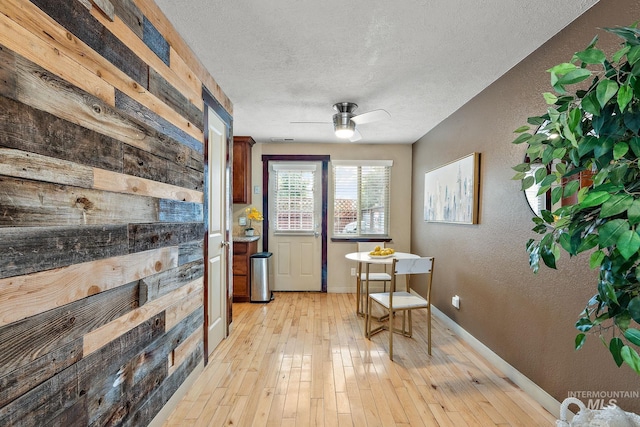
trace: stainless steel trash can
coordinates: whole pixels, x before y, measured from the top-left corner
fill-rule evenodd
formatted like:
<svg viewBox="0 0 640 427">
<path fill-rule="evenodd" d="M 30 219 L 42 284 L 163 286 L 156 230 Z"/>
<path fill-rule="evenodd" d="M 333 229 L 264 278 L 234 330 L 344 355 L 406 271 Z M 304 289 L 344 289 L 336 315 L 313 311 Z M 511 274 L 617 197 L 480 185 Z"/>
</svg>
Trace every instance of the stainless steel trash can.
<svg viewBox="0 0 640 427">
<path fill-rule="evenodd" d="M 271 280 L 270 267 L 272 253 L 268 252 L 259 252 L 250 256 L 251 263 L 250 296 L 250 302 L 268 302 L 273 299 Z"/>
</svg>

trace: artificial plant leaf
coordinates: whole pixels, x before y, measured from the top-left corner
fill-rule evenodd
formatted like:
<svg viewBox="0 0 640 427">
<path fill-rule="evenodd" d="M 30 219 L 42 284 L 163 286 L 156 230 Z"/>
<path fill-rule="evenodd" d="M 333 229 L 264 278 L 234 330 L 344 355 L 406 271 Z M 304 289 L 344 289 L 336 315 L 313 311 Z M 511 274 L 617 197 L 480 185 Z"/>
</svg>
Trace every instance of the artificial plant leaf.
<svg viewBox="0 0 640 427">
<path fill-rule="evenodd" d="M 617 97 L 617 101 L 620 111 L 623 112 L 631 100 L 633 96 L 633 90 L 630 86 L 625 84 L 625 85 L 620 86 Z"/>
<path fill-rule="evenodd" d="M 640 199 L 635 199 L 632 204 L 628 209 L 627 212 L 627 216 L 629 221 L 631 225 L 634 225 L 640 223 Z"/>
<path fill-rule="evenodd" d="M 637 36 L 638 32 L 636 28 L 628 27 L 609 27 L 603 29 L 618 36 L 624 39 L 628 44 L 632 46 L 639 45 L 640 41 Z"/>
<path fill-rule="evenodd" d="M 531 128 L 528 126 L 524 125 L 520 127 L 513 131 L 515 133 L 520 133 L 528 131 Z"/>
<path fill-rule="evenodd" d="M 591 254 L 589 264 L 591 269 L 594 269 L 600 267 L 605 256 L 604 252 L 600 250 L 597 250 Z"/>
<path fill-rule="evenodd" d="M 535 126 L 540 126 L 546 122 L 544 121 L 548 120 L 544 117 L 538 116 L 527 117 L 527 123 L 528 123 Z"/>
<path fill-rule="evenodd" d="M 605 157 L 611 156 L 611 152 L 614 146 L 615 142 L 612 138 L 600 138 L 599 144 L 594 147 L 594 156 L 598 159 Z"/>
<path fill-rule="evenodd" d="M 563 193 L 563 187 L 559 186 L 554 188 L 553 189 L 551 195 L 551 203 L 553 204 L 557 204 L 555 203 L 559 202 L 562 197 Z"/>
<path fill-rule="evenodd" d="M 633 137 L 629 140 L 629 144 L 631 149 L 635 155 L 636 157 L 640 157 L 640 137 Z"/>
<path fill-rule="evenodd" d="M 580 184 L 578 180 L 574 180 L 567 183 L 564 188 L 564 197 L 569 197 L 576 193 L 576 192 L 579 188 Z"/>
<path fill-rule="evenodd" d="M 582 99 L 581 106 L 584 111 L 593 115 L 594 116 L 599 116 L 601 109 L 599 104 L 596 98 L 595 92 L 593 92 L 588 95 Z"/>
<path fill-rule="evenodd" d="M 530 163 L 522 163 L 518 165 L 512 167 L 512 169 L 518 172 L 526 172 L 530 171 L 531 167 Z"/>
<path fill-rule="evenodd" d="M 631 317 L 638 323 L 640 323 L 640 296 L 636 296 L 630 300 L 628 304 L 627 308 Z"/>
<path fill-rule="evenodd" d="M 577 321 L 575 326 L 579 331 L 583 332 L 587 332 L 592 329 L 593 325 L 592 321 L 587 317 L 582 317 Z"/>
<path fill-rule="evenodd" d="M 614 160 L 617 160 L 625 156 L 626 154 L 629 150 L 629 146 L 627 143 L 623 142 L 619 142 L 614 145 L 614 151 L 613 149 L 614 156 Z"/>
<path fill-rule="evenodd" d="M 616 219 L 607 222 L 601 226 L 598 230 L 599 234 L 599 246 L 602 248 L 613 246 L 624 232 L 629 230 L 629 225 L 627 221 L 622 219 Z"/>
<path fill-rule="evenodd" d="M 593 136 L 586 136 L 582 140 L 578 146 L 578 152 L 581 157 L 584 156 L 594 150 L 594 148 L 600 143 L 599 139 Z"/>
<path fill-rule="evenodd" d="M 634 65 L 640 58 L 640 46 L 636 45 L 636 46 L 631 47 L 628 49 L 627 58 L 628 62 L 632 65 Z"/>
<path fill-rule="evenodd" d="M 589 188 L 587 187 L 583 187 L 578 190 L 577 200 L 578 198 L 578 203 L 582 203 L 586 197 L 589 191 Z"/>
<path fill-rule="evenodd" d="M 628 112 L 624 114 L 623 119 L 625 126 L 634 133 L 637 134 L 640 129 L 640 111 L 635 111 L 633 112 Z"/>
<path fill-rule="evenodd" d="M 629 52 L 630 48 L 630 46 L 624 46 L 624 47 L 615 52 L 611 59 L 615 62 L 619 62 L 622 58 L 625 55 Z"/>
<path fill-rule="evenodd" d="M 640 248 L 640 236 L 633 230 L 628 230 L 621 234 L 617 241 L 617 247 L 621 255 L 628 261 Z"/>
<path fill-rule="evenodd" d="M 582 110 L 578 108 L 574 108 L 576 109 L 571 110 L 568 115 L 568 124 L 570 128 L 573 132 L 577 132 L 579 127 L 582 120 Z"/>
<path fill-rule="evenodd" d="M 614 359 L 614 360 L 618 367 L 622 366 L 623 360 L 621 354 L 621 350 L 624 345 L 623 341 L 619 338 L 615 337 L 610 340 L 609 349 Z"/>
<path fill-rule="evenodd" d="M 636 373 L 640 374 L 640 358 L 635 350 L 626 345 L 621 348 L 621 356 L 625 363 L 627 363 Z"/>
<path fill-rule="evenodd" d="M 562 85 L 566 85 L 573 84 L 581 82 L 585 80 L 591 76 L 591 71 L 587 69 L 582 68 L 578 68 L 573 70 L 558 78 L 558 84 Z"/>
<path fill-rule="evenodd" d="M 617 327 L 622 331 L 625 331 L 629 329 L 631 318 L 630 314 L 626 310 L 614 317 L 614 322 Z"/>
<path fill-rule="evenodd" d="M 577 350 L 581 348 L 584 344 L 586 340 L 586 335 L 583 333 L 581 333 L 577 335 L 575 339 L 575 349 Z"/>
<path fill-rule="evenodd" d="M 556 258 L 556 253 L 552 248 L 557 245 L 553 244 L 549 246 L 540 246 L 540 256 L 542 257 L 544 264 L 548 267 L 553 269 L 557 269 L 556 264 L 557 256 Z"/>
<path fill-rule="evenodd" d="M 535 184 L 535 178 L 532 176 L 528 176 L 522 180 L 522 184 L 521 189 L 522 191 L 526 190 Z"/>
<path fill-rule="evenodd" d="M 555 95 L 549 92 L 546 92 L 542 94 L 547 104 L 551 105 L 555 104 L 558 100 L 558 97 Z"/>
<path fill-rule="evenodd" d="M 602 50 L 594 48 L 589 48 L 587 49 L 576 53 L 576 56 L 582 61 L 588 64 L 598 64 L 602 63 L 606 60 L 606 56 Z"/>
<path fill-rule="evenodd" d="M 600 213 L 600 218 L 607 218 L 612 216 L 617 215 L 625 211 L 630 208 L 634 200 L 633 197 L 627 194 L 616 194 L 610 196 L 602 205 L 602 209 Z"/>
<path fill-rule="evenodd" d="M 615 81 L 605 79 L 599 82 L 596 88 L 596 96 L 599 103 L 603 109 L 606 104 L 616 93 L 618 89 L 618 85 Z"/>
<path fill-rule="evenodd" d="M 611 196 L 611 194 L 605 191 L 592 191 L 587 193 L 585 198 L 581 201 L 580 206 L 583 208 L 598 206 L 607 201 Z"/>
<path fill-rule="evenodd" d="M 516 139 L 511 142 L 514 144 L 520 144 L 528 141 L 532 137 L 531 134 L 527 133 L 521 133 Z"/>
<path fill-rule="evenodd" d="M 632 343 L 638 346 L 640 346 L 640 330 L 633 328 L 628 328 L 628 329 L 624 331 L 624 336 Z"/>
<path fill-rule="evenodd" d="M 601 283 L 599 287 L 599 292 L 600 290 L 602 300 L 607 304 L 605 305 L 611 305 L 611 303 L 618 305 L 618 300 L 615 291 L 614 287 L 609 283 Z M 594 320 L 594 324 L 600 324 L 604 320 L 608 319 L 608 313 L 604 313 L 604 314 L 600 316 Z"/>
<path fill-rule="evenodd" d="M 547 169 L 543 167 L 539 167 L 535 172 L 534 175 L 536 182 L 541 183 L 547 175 Z"/>
<path fill-rule="evenodd" d="M 545 71 L 552 73 L 561 74 L 565 74 L 573 70 L 577 69 L 576 65 L 571 63 L 560 63 Z"/>
<path fill-rule="evenodd" d="M 520 180 L 524 179 L 527 175 L 525 172 L 518 172 L 510 179 L 515 180 Z"/>
<path fill-rule="evenodd" d="M 557 172 L 562 175 L 564 175 L 566 172 L 566 165 L 563 163 L 558 163 L 554 166 L 556 167 L 556 172 Z M 564 154 L 563 155 L 564 157 Z"/>
<path fill-rule="evenodd" d="M 591 249 L 597 245 L 598 243 L 598 236 L 594 234 L 590 234 L 584 238 L 579 245 L 577 249 L 576 253 L 580 253 Z"/>
</svg>

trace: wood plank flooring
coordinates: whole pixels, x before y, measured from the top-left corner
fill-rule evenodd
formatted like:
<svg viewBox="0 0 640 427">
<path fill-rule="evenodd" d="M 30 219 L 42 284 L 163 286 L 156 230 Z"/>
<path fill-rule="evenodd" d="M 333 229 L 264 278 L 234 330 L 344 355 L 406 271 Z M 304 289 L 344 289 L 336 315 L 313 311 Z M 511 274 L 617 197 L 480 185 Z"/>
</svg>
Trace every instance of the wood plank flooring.
<svg viewBox="0 0 640 427">
<path fill-rule="evenodd" d="M 554 426 L 555 418 L 453 334 L 434 318 L 432 356 L 427 355 L 426 330 L 426 314 L 424 310 L 414 312 L 414 338 L 394 336 L 394 363 L 388 359 L 388 332 L 377 334 L 369 341 L 363 336 L 363 319 L 355 314 L 355 294 L 276 293 L 275 300 L 268 304 L 234 303 L 234 331 L 214 352 L 201 376 L 170 416 L 164 426 L 385 426 Z"/>
</svg>

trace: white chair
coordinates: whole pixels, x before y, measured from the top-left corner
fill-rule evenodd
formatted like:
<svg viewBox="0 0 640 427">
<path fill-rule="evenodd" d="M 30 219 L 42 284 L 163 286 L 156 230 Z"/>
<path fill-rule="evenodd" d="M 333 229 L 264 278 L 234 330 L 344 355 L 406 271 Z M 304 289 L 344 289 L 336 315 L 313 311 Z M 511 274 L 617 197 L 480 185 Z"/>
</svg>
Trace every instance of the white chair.
<svg viewBox="0 0 640 427">
<path fill-rule="evenodd" d="M 389 330 L 389 357 L 393 361 L 393 333 L 400 333 L 408 337 L 412 337 L 412 321 L 411 312 L 415 309 L 427 309 L 428 347 L 428 354 L 431 355 L 431 312 L 430 299 L 434 261 L 434 257 L 424 257 L 411 259 L 394 259 L 392 264 L 393 268 L 393 274 L 390 292 L 374 293 L 369 294 L 366 315 L 366 335 L 370 340 L 372 335 L 383 330 Z M 427 294 L 425 298 L 415 293 L 410 292 L 409 275 L 426 275 L 427 281 Z M 371 318 L 372 302 L 379 304 L 386 311 L 389 321 L 373 330 L 371 330 Z M 406 291 L 396 291 L 397 275 L 406 275 Z M 393 324 L 394 317 L 390 314 L 403 311 L 402 328 L 397 330 Z"/>
<path fill-rule="evenodd" d="M 365 283 L 367 279 L 367 273 L 361 271 L 362 262 L 358 266 L 356 297 L 357 297 L 357 315 L 364 316 L 364 308 L 365 304 L 362 297 L 366 297 L 363 292 L 363 283 Z M 369 272 L 369 283 L 376 282 L 383 282 L 383 291 L 386 291 L 386 284 L 391 281 L 391 275 L 385 271 L 383 272 Z M 384 247 L 384 242 L 357 242 L 357 252 L 372 252 L 376 246 Z"/>
</svg>

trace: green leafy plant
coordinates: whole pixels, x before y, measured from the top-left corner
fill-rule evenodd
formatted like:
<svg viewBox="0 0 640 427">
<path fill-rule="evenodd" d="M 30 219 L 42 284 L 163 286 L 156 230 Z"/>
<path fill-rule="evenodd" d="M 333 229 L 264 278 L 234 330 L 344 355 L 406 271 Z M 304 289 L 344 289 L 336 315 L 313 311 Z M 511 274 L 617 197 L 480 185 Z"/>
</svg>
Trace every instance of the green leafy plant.
<svg viewBox="0 0 640 427">
<path fill-rule="evenodd" d="M 570 62 L 559 64 L 549 69 L 553 91 L 542 94 L 548 106 L 546 114 L 528 118 L 529 125 L 514 130 L 518 135 L 513 144 L 528 144 L 527 153 L 529 160 L 512 168 L 517 172 L 513 179 L 521 180 L 523 190 L 536 186 L 540 195 L 550 192 L 553 209 L 541 211 L 540 216 L 533 218 L 535 232 L 541 235 L 539 239 L 530 239 L 526 245 L 531 269 L 537 273 L 541 262 L 554 270 L 563 250 L 572 256 L 585 252 L 590 252 L 590 267 L 599 271 L 596 293 L 588 302 L 575 327 L 580 331 L 575 340 L 576 350 L 582 347 L 589 332 L 597 332 L 618 366 L 625 362 L 640 375 L 640 357 L 636 350 L 640 344 L 640 40 L 640 30 L 635 26 L 604 29 L 622 38 L 621 48 L 610 57 L 596 47 L 597 37 L 583 50 L 574 54 Z M 589 182 L 579 179 L 581 175 L 590 174 Z M 532 169 L 532 163 L 542 164 L 539 168 Z M 576 201 L 566 202 L 572 196 Z"/>
</svg>

